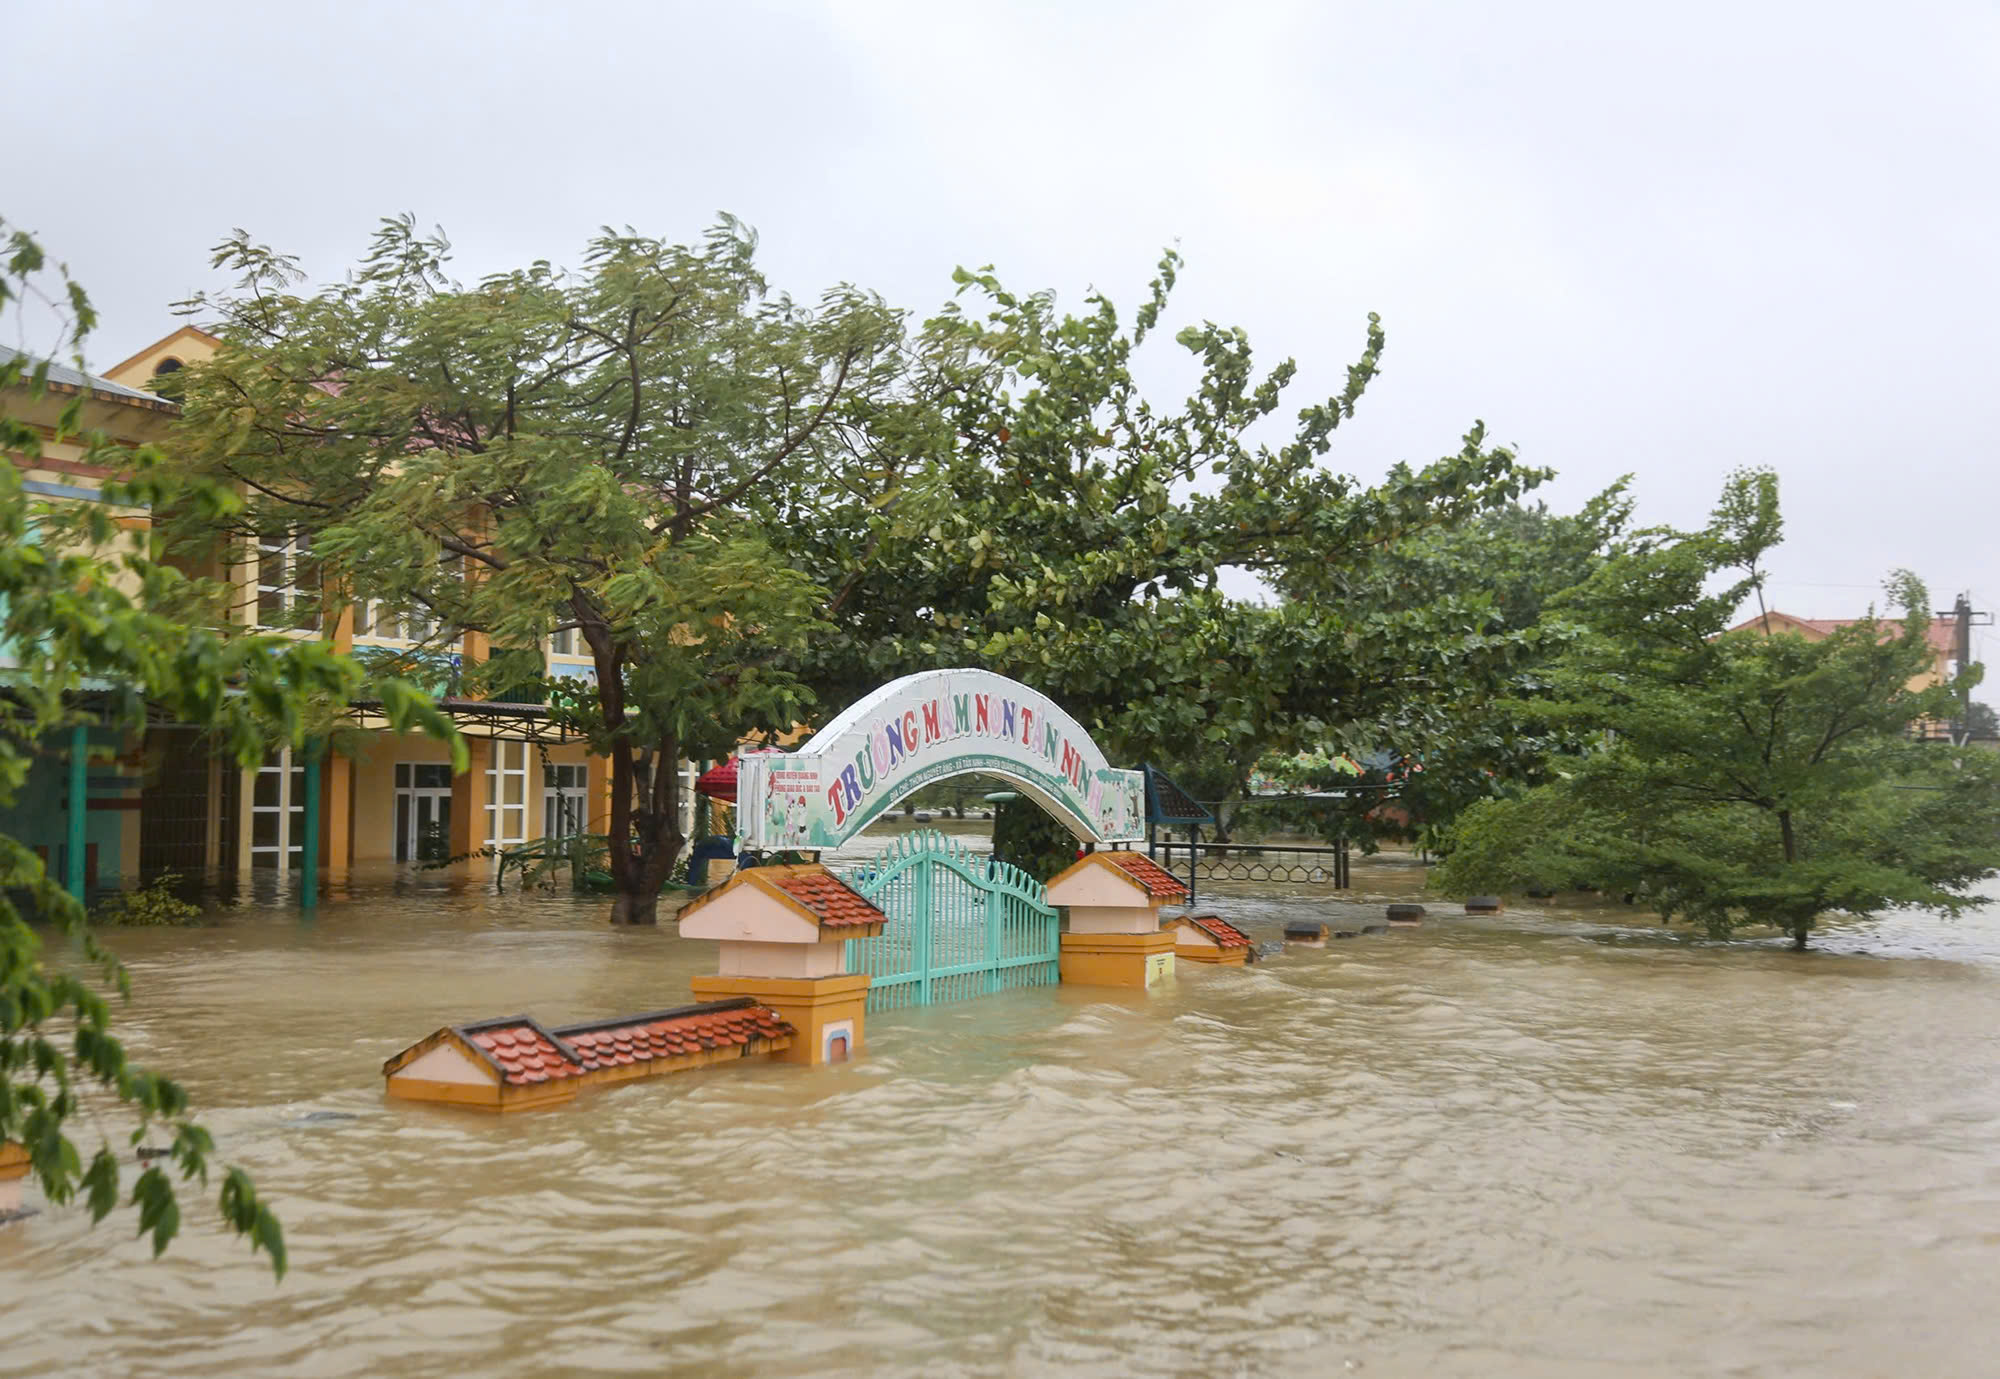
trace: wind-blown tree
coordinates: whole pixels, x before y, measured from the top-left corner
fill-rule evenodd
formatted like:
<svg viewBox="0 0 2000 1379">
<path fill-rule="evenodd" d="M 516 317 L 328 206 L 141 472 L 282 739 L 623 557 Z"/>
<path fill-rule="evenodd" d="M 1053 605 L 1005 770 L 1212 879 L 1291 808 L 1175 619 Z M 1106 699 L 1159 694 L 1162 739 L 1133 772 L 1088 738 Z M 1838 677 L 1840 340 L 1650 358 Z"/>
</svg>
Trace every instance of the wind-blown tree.
<svg viewBox="0 0 2000 1379">
<path fill-rule="evenodd" d="M 320 643 L 275 636 L 228 638 L 156 611 L 190 602 L 187 577 L 162 563 L 149 536 L 118 531 L 108 504 L 161 508 L 175 504 L 211 520 L 225 519 L 241 502 L 224 488 L 170 484 L 152 447 L 129 453 L 79 429 L 84 394 L 76 393 L 46 434 L 26 412 L 50 397 L 46 363 L 10 351 L 0 358 L 0 449 L 32 460 L 50 439 L 80 442 L 93 460 L 127 473 L 103 486 L 107 502 L 58 506 L 29 497 L 15 465 L 0 465 L 0 803 L 15 800 L 47 735 L 84 722 L 141 730 L 152 707 L 205 730 L 218 754 L 249 768 L 277 744 L 297 747 L 352 697 L 362 679 L 358 667 Z M 158 1255 L 182 1224 L 174 1179 L 206 1185 L 214 1145 L 177 1082 L 131 1062 L 113 1028 L 111 995 L 130 996 L 128 973 L 88 929 L 82 905 L 53 882 L 33 849 L 0 832 L 0 1141 L 24 1145 L 34 1177 L 54 1203 L 82 1197 L 95 1221 L 119 1206 L 122 1166 L 95 1113 L 108 1101 L 136 1119 L 132 1143 L 162 1130 L 171 1153 L 132 1178 L 128 1201 Z M 32 297 L 58 303 L 61 338 L 54 351 L 82 367 L 81 346 L 95 319 L 87 297 L 26 233 L 12 230 L 0 268 L 0 312 Z M 283 1274 L 287 1256 L 280 1224 L 243 1169 L 228 1168 L 216 1198 L 224 1221 Z M 377 687 L 391 726 L 431 731 L 465 754 L 450 724 L 422 696 L 393 679 Z M 82 966 L 46 964 L 39 937 L 15 903 L 21 898 L 82 955 Z M 75 1126 L 89 1122 L 100 1140 L 86 1165 Z M 38 290 L 48 276 L 58 278 L 58 296 Z M 5 404 L 18 399 L 28 406 L 9 416 Z"/>
<path fill-rule="evenodd" d="M 1374 485 L 1332 472 L 1321 463 L 1378 370 L 1385 337 L 1371 316 L 1362 352 L 1339 395 L 1300 408 L 1288 432 L 1279 416 L 1297 368 L 1289 359 L 1260 375 L 1243 332 L 1207 322 L 1174 337 L 1200 363 L 1201 379 L 1184 400 L 1161 406 L 1141 395 L 1131 365 L 1166 313 L 1180 260 L 1170 253 L 1129 325 L 1106 295 L 1091 294 L 1081 315 L 1059 312 L 1051 295 L 1011 293 L 990 271 L 958 273 L 961 294 L 920 337 L 928 395 L 939 397 L 947 438 L 930 463 L 896 475 L 891 501 L 869 492 L 781 510 L 778 528 L 790 560 L 832 587 L 835 636 L 818 638 L 802 671 L 829 707 L 849 702 L 890 675 L 958 664 L 977 664 L 1030 682 L 1057 699 L 1119 760 L 1179 759 L 1195 746 L 1253 761 L 1265 751 L 1323 739 L 1333 727 L 1508 663 L 1535 634 L 1498 629 L 1450 599 L 1427 604 L 1302 597 L 1275 607 L 1224 595 L 1218 577 L 1230 566 L 1269 576 L 1306 567 L 1355 573 L 1372 567 L 1385 547 L 1428 528 L 1454 524 L 1515 497 L 1543 478 L 1473 426 L 1456 452 L 1418 469 L 1398 464 Z M 1265 431 L 1288 436 L 1276 445 L 1256 440 Z"/>
<path fill-rule="evenodd" d="M 236 234 L 217 249 L 216 265 L 238 275 L 234 290 L 194 298 L 188 308 L 214 320 L 225 344 L 211 363 L 188 368 L 177 451 L 197 474 L 233 483 L 249 496 L 234 539 L 279 529 L 308 536 L 327 588 L 327 617 L 347 595 L 418 612 L 440 648 L 470 631 L 488 640 L 491 657 L 465 671 L 469 693 L 540 684 L 553 716 L 609 759 L 614 922 L 652 923 L 659 890 L 684 850 L 678 760 L 728 754 L 745 734 L 786 730 L 811 700 L 788 663 L 823 617 L 818 573 L 773 558 L 769 529 L 774 509 L 811 513 L 829 485 L 870 502 L 882 489 L 879 443 L 923 422 L 901 391 L 906 366 L 900 318 L 871 295 L 837 287 L 809 310 L 767 290 L 748 231 L 726 219 L 692 248 L 608 230 L 593 240 L 575 274 L 541 262 L 464 286 L 447 275 L 449 245 L 403 219 L 386 221 L 359 267 L 347 280 L 304 294 L 296 265 Z M 573 630 L 589 650 L 594 678 L 543 685 L 545 638 Z"/>
<path fill-rule="evenodd" d="M 1394 702 L 1375 720 L 1348 723 L 1313 756 L 1322 763 L 1345 756 L 1394 763 L 1370 771 L 1358 782 L 1337 765 L 1300 768 L 1281 762 L 1281 774 L 1303 789 L 1361 786 L 1345 807 L 1321 821 L 1370 847 L 1382 832 L 1410 833 L 1429 846 L 1470 803 L 1545 780 L 1552 763 L 1579 749 L 1573 734 L 1521 717 L 1509 701 L 1543 691 L 1537 668 L 1560 652 L 1574 628 L 1557 613 L 1545 613 L 1552 599 L 1582 584 L 1617 547 L 1632 510 L 1622 479 L 1570 514 L 1551 513 L 1546 504 L 1507 503 L 1455 525 L 1428 528 L 1390 547 L 1371 565 L 1349 570 L 1298 567 L 1284 572 L 1279 587 L 1293 598 L 1395 608 L 1451 608 L 1490 635 L 1534 631 L 1535 640 L 1513 647 L 1514 656 Z"/>
<path fill-rule="evenodd" d="M 1964 888 L 2000 865 L 2000 763 L 1989 753 L 1912 740 L 1911 724 L 1950 716 L 1968 682 L 1930 685 L 1929 601 L 1921 582 L 1901 572 L 1887 584 L 1898 618 L 1863 618 L 1820 641 L 1728 629 L 1737 608 L 1762 589 L 1762 559 L 1780 538 L 1776 476 L 1755 470 L 1733 477 L 1705 531 L 1645 533 L 1559 604 L 1586 629 L 1547 670 L 1548 696 L 1518 705 L 1522 716 L 1600 740 L 1559 778 L 1515 797 L 1475 805 L 1456 825 L 1436 885 L 1454 893 L 1587 881 L 1724 936 L 1744 925 L 1777 927 L 1803 950 L 1820 915 L 1904 905 L 1950 914 L 1979 901 Z"/>
</svg>

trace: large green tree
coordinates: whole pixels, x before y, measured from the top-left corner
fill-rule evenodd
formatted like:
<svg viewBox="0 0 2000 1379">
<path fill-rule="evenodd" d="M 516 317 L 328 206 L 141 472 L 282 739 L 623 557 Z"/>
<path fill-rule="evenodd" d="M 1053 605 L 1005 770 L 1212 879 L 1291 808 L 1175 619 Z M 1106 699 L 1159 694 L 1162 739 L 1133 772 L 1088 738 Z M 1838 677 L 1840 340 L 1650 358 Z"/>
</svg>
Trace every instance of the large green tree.
<svg viewBox="0 0 2000 1379">
<path fill-rule="evenodd" d="M 1348 597 L 1336 584 L 1343 572 L 1360 588 L 1385 548 L 1424 530 L 1458 523 L 1519 495 L 1542 478 L 1473 426 L 1456 451 L 1421 467 L 1396 465 L 1374 484 L 1332 471 L 1323 461 L 1379 368 L 1385 337 L 1373 317 L 1341 392 L 1282 415 L 1297 369 L 1290 359 L 1262 372 L 1242 331 L 1210 323 L 1189 325 L 1164 344 L 1192 356 L 1199 377 L 1184 399 L 1148 399 L 1134 377 L 1134 363 L 1166 318 L 1180 262 L 1169 254 L 1129 322 L 1105 294 L 1092 293 L 1079 314 L 1061 311 L 1050 293 L 1016 294 L 989 271 L 959 272 L 960 296 L 922 332 L 923 396 L 935 399 L 944 424 L 924 431 L 926 463 L 896 471 L 890 493 L 862 490 L 780 510 L 779 539 L 791 562 L 833 588 L 834 635 L 816 638 L 802 673 L 833 708 L 896 673 L 976 663 L 1038 686 L 1077 717 L 1118 760 L 1250 762 L 1268 750 L 1323 740 L 1330 728 L 1504 669 L 1536 634 L 1504 628 L 1469 603 Z M 1277 604 L 1227 596 L 1220 579 L 1232 567 L 1266 577 L 1310 569 L 1322 572 L 1311 592 Z"/>
<path fill-rule="evenodd" d="M 1777 927 L 1803 949 L 1820 915 L 1905 905 L 1952 913 L 1978 901 L 1965 886 L 2000 866 L 2000 765 L 1990 753 L 1913 740 L 1911 724 L 1950 717 L 1966 684 L 1932 684 L 1928 597 L 1920 581 L 1900 573 L 1887 586 L 1897 617 L 1865 617 L 1819 641 L 1729 628 L 1737 610 L 1762 591 L 1764 558 L 1781 536 L 1775 475 L 1758 471 L 1735 475 L 1702 532 L 1648 532 L 1561 602 L 1585 630 L 1548 669 L 1549 695 L 1518 707 L 1524 716 L 1599 742 L 1547 785 L 1469 809 L 1454 830 L 1437 885 L 1457 893 L 1584 881 L 1632 894 L 1667 917 L 1683 917 L 1718 936 L 1744 925 Z"/>
<path fill-rule="evenodd" d="M 45 743 L 78 723 L 142 731 L 150 707 L 207 730 L 217 753 L 250 767 L 278 744 L 302 748 L 306 734 L 348 701 L 360 683 L 359 668 L 319 643 L 272 636 L 230 638 L 154 611 L 190 601 L 188 578 L 161 562 L 149 536 L 119 532 L 105 503 L 52 505 L 29 495 L 14 464 L 0 464 L 0 805 L 15 800 Z M 32 848 L 0 832 L 0 1140 L 25 1146 L 34 1177 L 53 1202 L 83 1197 L 94 1220 L 120 1203 L 122 1164 L 92 1112 L 114 1102 L 135 1120 L 132 1143 L 163 1129 L 172 1152 L 133 1178 L 127 1200 L 158 1254 L 181 1226 L 174 1180 L 207 1182 L 213 1145 L 177 1083 L 131 1062 L 112 1028 L 113 997 L 129 995 L 127 972 L 89 931 L 81 904 L 55 884 Z M 38 417 L 52 401 L 47 359 L 0 351 L 0 450 L 32 461 L 48 436 L 85 445 L 92 459 L 129 472 L 104 488 L 107 500 L 158 509 L 177 503 L 212 520 L 225 520 L 241 503 L 226 489 L 168 483 L 155 450 L 123 451 L 80 429 L 86 389 L 74 391 L 45 432 Z M 6 256 L 0 267 L 0 315 L 30 305 L 54 307 L 60 335 L 50 353 L 82 367 L 81 346 L 95 319 L 87 297 L 26 233 L 1 224 Z M 241 1168 L 227 1169 L 217 1199 L 224 1221 L 283 1272 L 287 1255 L 278 1221 Z M 452 728 L 421 695 L 394 680 L 377 687 L 394 727 L 424 727 L 457 745 Z M 15 903 L 22 896 L 75 952 L 75 960 L 50 965 L 38 934 Z M 75 1128 L 90 1123 L 100 1140 L 87 1162 Z"/>
<path fill-rule="evenodd" d="M 872 295 L 840 287 L 808 309 L 770 291 L 755 264 L 753 236 L 727 220 L 694 247 L 608 230 L 592 241 L 575 273 L 541 262 L 466 285 L 448 276 L 448 245 L 404 219 L 386 221 L 359 267 L 340 283 L 304 292 L 296 265 L 237 234 L 218 249 L 216 264 L 238 276 L 235 289 L 197 298 L 191 307 L 216 323 L 225 344 L 212 362 L 186 370 L 184 420 L 174 447 L 195 474 L 236 485 L 249 499 L 231 537 L 242 544 L 275 530 L 307 535 L 327 592 L 324 618 L 348 595 L 419 613 L 437 648 L 473 631 L 490 642 L 491 658 L 465 671 L 468 693 L 539 684 L 553 715 L 610 760 L 613 921 L 652 923 L 659 890 L 684 850 L 678 761 L 728 754 L 745 734 L 788 729 L 811 703 L 791 664 L 824 615 L 820 571 L 790 566 L 771 552 L 778 512 L 813 514 L 830 493 L 869 505 L 891 480 L 880 458 L 885 446 L 907 455 L 925 416 L 908 402 L 901 319 Z M 589 651 L 593 677 L 542 685 L 546 639 L 573 632 Z M 191 544 L 211 539 L 201 525 L 184 533 Z"/>
<path fill-rule="evenodd" d="M 1540 668 L 1561 651 L 1576 628 L 1549 603 L 1587 580 L 1615 549 L 1630 519 L 1631 505 L 1623 479 L 1568 514 L 1554 513 L 1543 503 L 1509 502 L 1454 524 L 1429 527 L 1393 544 L 1367 565 L 1344 570 L 1304 566 L 1285 571 L 1279 586 L 1292 598 L 1401 609 L 1444 609 L 1505 650 L 1413 694 L 1397 697 L 1372 718 L 1345 722 L 1306 759 L 1273 762 L 1277 774 L 1299 788 L 1352 792 L 1342 807 L 1315 815 L 1320 825 L 1369 846 L 1388 833 L 1434 845 L 1458 814 L 1475 801 L 1545 780 L 1552 765 L 1579 747 L 1574 733 L 1517 713 L 1511 701 L 1544 693 Z M 1343 757 L 1369 763 L 1359 780 L 1347 772 Z"/>
</svg>

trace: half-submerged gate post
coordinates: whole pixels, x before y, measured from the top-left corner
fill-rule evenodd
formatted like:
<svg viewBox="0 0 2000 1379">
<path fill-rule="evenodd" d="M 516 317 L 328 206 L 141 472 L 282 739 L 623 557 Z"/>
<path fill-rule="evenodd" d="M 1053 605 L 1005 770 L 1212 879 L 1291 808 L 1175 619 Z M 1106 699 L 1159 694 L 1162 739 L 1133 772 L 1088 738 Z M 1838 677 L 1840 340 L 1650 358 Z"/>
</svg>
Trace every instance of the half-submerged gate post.
<svg viewBox="0 0 2000 1379">
<path fill-rule="evenodd" d="M 1145 989 L 1174 975 L 1174 933 L 1160 929 L 1159 910 L 1164 903 L 1184 901 L 1189 888 L 1146 855 L 1132 851 L 1108 851 L 1089 854 L 1050 880 L 1046 889 L 1050 902 L 1068 909 L 1069 931 L 1061 936 L 1060 980 L 1072 984 Z"/>
<path fill-rule="evenodd" d="M 847 940 L 880 935 L 886 918 L 882 911 L 820 863 L 808 863 L 741 870 L 685 907 L 678 916 L 681 936 L 719 941 L 719 973 L 692 978 L 693 993 L 704 1003 L 744 996 L 772 1009 L 797 1032 L 791 1047 L 775 1055 L 779 1060 L 815 1064 L 844 1061 L 862 1049 L 869 975 L 846 971 Z"/>
</svg>

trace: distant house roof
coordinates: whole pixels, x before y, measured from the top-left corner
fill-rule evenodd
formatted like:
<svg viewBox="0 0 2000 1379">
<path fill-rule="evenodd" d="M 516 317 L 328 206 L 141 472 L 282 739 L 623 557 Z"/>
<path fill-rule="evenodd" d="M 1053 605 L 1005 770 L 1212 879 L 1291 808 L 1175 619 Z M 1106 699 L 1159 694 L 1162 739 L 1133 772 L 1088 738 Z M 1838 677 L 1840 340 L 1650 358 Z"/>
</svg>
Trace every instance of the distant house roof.
<svg viewBox="0 0 2000 1379">
<path fill-rule="evenodd" d="M 85 392 L 96 399 L 173 414 L 178 411 L 177 405 L 164 398 L 119 384 L 98 376 L 87 374 L 50 360 L 46 371 L 50 391 L 73 394 Z M 30 361 L 30 365 L 40 362 L 38 358 L 5 346 L 0 346 L 0 361 L 19 359 Z"/>
<path fill-rule="evenodd" d="M 1732 627 L 1729 631 L 1767 631 L 1772 634 L 1795 632 L 1811 640 L 1819 640 L 1840 629 L 1862 621 L 1858 618 L 1832 619 L 1803 618 L 1773 610 L 1748 619 Z M 1926 641 L 1934 651 L 1945 656 L 1956 655 L 1955 629 L 1951 623 L 1933 618 L 1926 626 Z M 1895 629 L 1896 635 L 1900 635 L 1900 623 L 1891 618 L 1880 619 L 1884 626 Z"/>
<path fill-rule="evenodd" d="M 1214 914 L 1185 916 L 1174 922 L 1183 923 L 1199 928 L 1211 937 L 1221 948 L 1251 947 L 1251 940 L 1247 934 Z"/>
<path fill-rule="evenodd" d="M 861 928 L 886 924 L 887 916 L 831 871 L 817 862 L 804 864 L 759 866 L 735 872 L 727 881 L 703 894 L 681 910 L 677 918 L 683 921 L 700 908 L 741 886 L 755 886 L 823 928 Z"/>
<path fill-rule="evenodd" d="M 125 370 L 146 356 L 178 340 L 187 339 L 196 340 L 208 346 L 218 346 L 222 343 L 221 338 L 210 332 L 192 324 L 179 327 L 167 336 L 154 341 L 108 369 L 106 373 L 115 374 Z"/>
</svg>

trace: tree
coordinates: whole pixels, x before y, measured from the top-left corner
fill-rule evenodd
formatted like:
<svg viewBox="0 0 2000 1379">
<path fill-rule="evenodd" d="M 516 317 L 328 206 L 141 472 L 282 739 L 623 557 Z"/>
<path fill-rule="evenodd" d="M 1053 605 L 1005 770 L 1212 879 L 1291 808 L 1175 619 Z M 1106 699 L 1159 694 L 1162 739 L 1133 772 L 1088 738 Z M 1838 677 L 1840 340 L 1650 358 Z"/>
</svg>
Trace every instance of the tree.
<svg viewBox="0 0 2000 1379">
<path fill-rule="evenodd" d="M 1509 703 L 1545 692 L 1539 669 L 1562 650 L 1572 630 L 1564 617 L 1546 611 L 1552 599 L 1583 583 L 1615 548 L 1630 519 L 1631 505 L 1623 478 L 1570 514 L 1553 514 L 1544 503 L 1509 502 L 1454 525 L 1427 528 L 1387 549 L 1376 562 L 1359 570 L 1326 572 L 1310 567 L 1287 572 L 1280 587 L 1295 595 L 1400 609 L 1450 606 L 1483 619 L 1485 634 L 1533 631 L 1539 639 L 1436 686 L 1428 693 L 1399 698 L 1372 720 L 1352 723 L 1314 754 L 1319 768 L 1284 772 L 1301 789 L 1349 788 L 1345 807 L 1320 814 L 1320 824 L 1370 848 L 1383 834 L 1411 835 L 1432 847 L 1461 812 L 1479 799 L 1547 780 L 1551 764 L 1579 750 L 1574 733 L 1523 718 Z M 1343 756 L 1365 760 L 1370 768 L 1358 781 L 1338 764 Z"/>
<path fill-rule="evenodd" d="M 773 557 L 770 528 L 778 513 L 813 512 L 830 490 L 867 505 L 886 482 L 879 445 L 922 419 L 901 395 L 905 366 L 900 318 L 869 294 L 837 287 L 810 311 L 770 292 L 754 264 L 754 237 L 727 219 L 693 248 L 608 229 L 590 243 L 580 273 L 541 263 L 465 286 L 447 276 L 449 245 L 403 219 L 387 221 L 349 279 L 302 296 L 297 266 L 237 234 L 218 247 L 215 263 L 238 275 L 236 288 L 189 304 L 217 321 L 224 345 L 211 363 L 186 369 L 185 417 L 176 446 L 195 474 L 239 486 L 250 498 L 230 537 L 240 543 L 273 528 L 308 535 L 326 582 L 325 617 L 351 596 L 422 613 L 438 647 L 473 632 L 490 646 L 489 658 L 465 671 L 468 693 L 528 685 L 610 765 L 614 922 L 653 923 L 658 892 L 682 854 L 680 760 L 727 755 L 745 735 L 789 729 L 811 701 L 789 663 L 824 617 L 818 572 Z M 590 651 L 593 679 L 544 682 L 544 642 L 573 632 Z"/>
<path fill-rule="evenodd" d="M 1755 470 L 1732 477 L 1708 527 L 1699 533 L 1648 532 L 1559 604 L 1587 630 L 1548 670 L 1549 697 L 1518 706 L 1525 717 L 1601 739 L 1561 777 L 1516 797 L 1476 805 L 1458 822 L 1435 884 L 1457 893 L 1586 880 L 1635 897 L 1720 937 L 1745 924 L 1777 927 L 1803 950 L 1820 914 L 1906 905 L 1950 914 L 1979 901 L 1963 888 L 2000 865 L 2000 770 L 1991 755 L 1913 741 L 1909 727 L 1922 719 L 1948 717 L 1964 685 L 1928 685 L 1928 597 L 1920 581 L 1903 572 L 1888 582 L 1897 619 L 1867 617 L 1820 640 L 1726 629 L 1737 608 L 1762 589 L 1762 559 L 1781 536 L 1775 475 Z"/>
<path fill-rule="evenodd" d="M 148 537 L 132 536 L 126 550 L 102 503 L 62 509 L 29 499 L 15 465 L 0 465 L 0 694 L 0 804 L 16 799 L 45 736 L 86 719 L 131 728 L 143 726 L 149 705 L 208 730 L 219 752 L 249 767 L 278 742 L 297 746 L 329 706 L 345 704 L 360 681 L 357 667 L 316 642 L 274 637 L 227 638 L 152 611 L 185 599 L 187 577 L 161 563 Z M 131 1063 L 112 1029 L 111 1006 L 100 986 L 127 997 L 128 974 L 87 928 L 81 904 L 51 881 L 37 855 L 18 840 L 0 833 L 0 1139 L 25 1146 L 34 1177 L 55 1203 L 83 1195 L 95 1222 L 119 1206 L 122 1166 L 103 1139 L 87 1164 L 72 1131 L 92 1086 L 137 1116 L 134 1145 L 159 1126 L 170 1136 L 170 1158 L 139 1172 L 127 1198 L 158 1255 L 178 1232 L 181 1217 L 173 1179 L 207 1182 L 213 1143 L 175 1081 Z M 61 323 L 58 350 L 82 365 L 81 346 L 95 319 L 87 297 L 26 233 L 9 230 L 0 282 L 0 310 L 32 301 L 54 306 Z M 104 487 L 113 501 L 226 516 L 238 503 L 227 491 L 167 483 L 157 451 L 125 453 L 78 431 L 84 394 L 77 393 L 53 428 L 53 440 L 84 439 L 94 459 L 129 468 L 128 478 Z M 43 431 L 4 408 L 15 397 L 38 403 L 49 396 L 47 361 L 12 352 L 0 356 L 0 449 L 31 459 L 42 451 Z M 217 1195 L 223 1220 L 284 1274 L 286 1256 L 281 1226 L 242 1169 L 230 1167 Z M 416 725 L 456 743 L 449 723 L 408 687 L 392 681 L 381 687 L 387 716 L 398 729 Z M 83 973 L 47 966 L 38 936 L 14 901 L 24 893 L 39 916 L 81 949 Z M 136 598 L 120 590 L 121 579 L 138 587 Z M 41 290 L 53 276 L 58 294 Z"/>
<path fill-rule="evenodd" d="M 1184 401 L 1158 406 L 1139 391 L 1131 365 L 1166 313 L 1181 261 L 1169 253 L 1129 325 L 1106 295 L 1093 292 L 1080 315 L 1059 312 L 1051 295 L 1010 292 L 990 270 L 958 273 L 961 294 L 919 338 L 925 397 L 937 397 L 944 424 L 923 430 L 929 462 L 903 468 L 889 494 L 834 496 L 815 510 L 786 508 L 775 537 L 795 568 L 815 571 L 832 588 L 835 635 L 817 637 L 799 671 L 830 708 L 895 675 L 960 664 L 979 665 L 1035 685 L 1060 702 L 1120 762 L 1230 756 L 1246 765 L 1267 751 L 1322 741 L 1338 727 L 1507 665 L 1539 634 L 1507 631 L 1461 599 L 1395 605 L 1337 597 L 1333 577 L 1370 570 L 1386 546 L 1510 501 L 1543 478 L 1473 426 L 1456 452 L 1420 469 L 1398 464 L 1372 486 L 1321 464 L 1378 369 L 1385 338 L 1374 317 L 1340 394 L 1301 408 L 1287 434 L 1278 416 L 1297 367 L 1289 360 L 1260 376 L 1244 333 L 1208 322 L 1183 329 L 1174 340 L 1197 361 L 1201 378 Z M 1218 577 L 1229 566 L 1268 576 L 1313 569 L 1326 573 L 1311 590 L 1276 607 L 1224 595 Z M 1273 446 L 1253 438 L 1273 429 L 1290 437 Z"/>
</svg>

